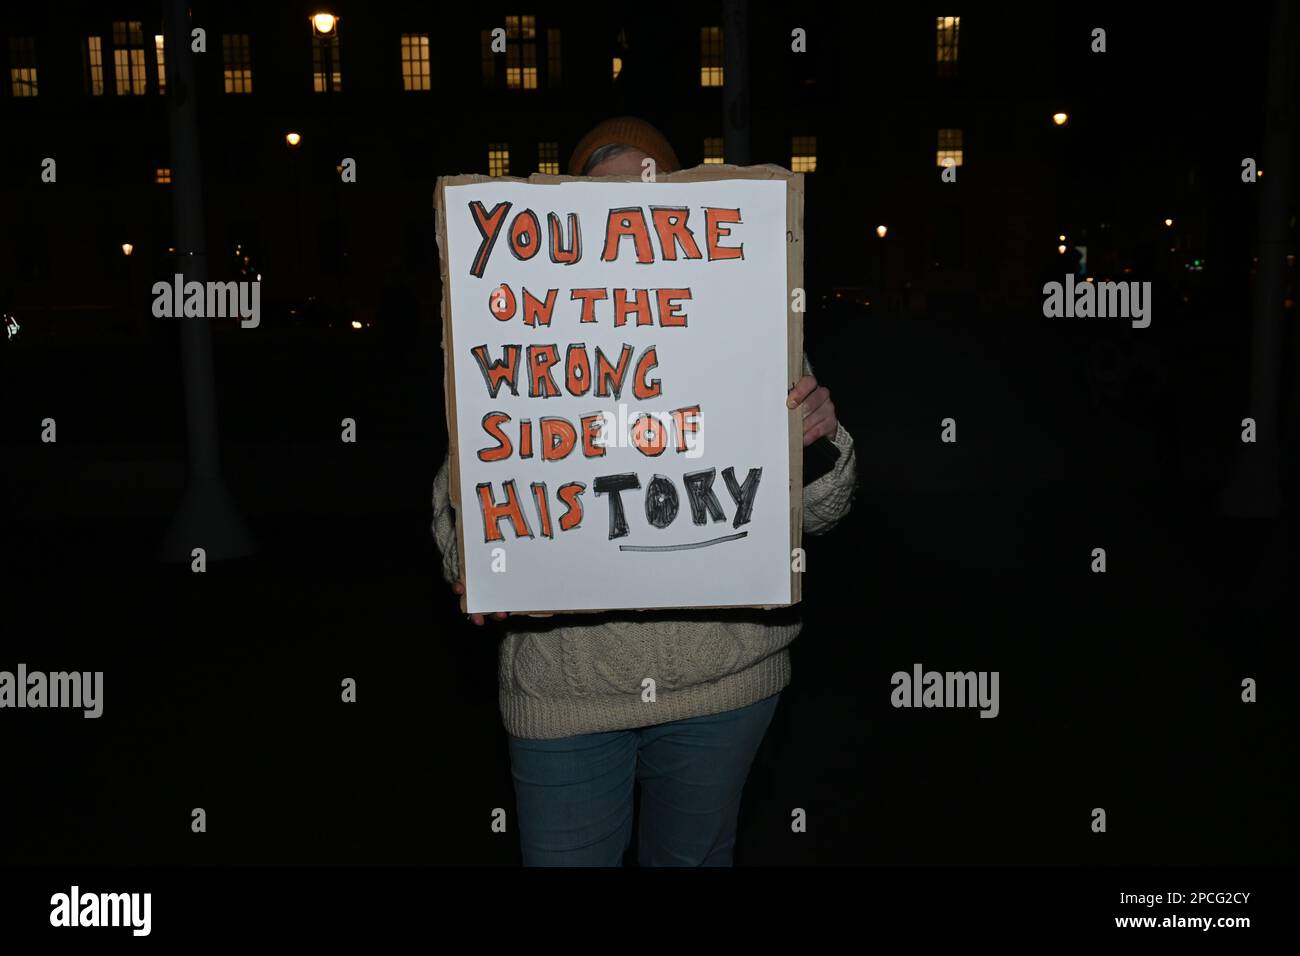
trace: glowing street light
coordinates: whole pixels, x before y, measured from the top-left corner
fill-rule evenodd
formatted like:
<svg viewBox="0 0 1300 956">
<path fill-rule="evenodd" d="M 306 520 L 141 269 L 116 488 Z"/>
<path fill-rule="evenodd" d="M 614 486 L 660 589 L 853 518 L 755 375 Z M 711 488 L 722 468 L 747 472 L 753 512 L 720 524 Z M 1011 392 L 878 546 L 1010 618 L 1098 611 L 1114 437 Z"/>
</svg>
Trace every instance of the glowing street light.
<svg viewBox="0 0 1300 956">
<path fill-rule="evenodd" d="M 1067 246 L 1063 244 L 1058 246 L 1058 253 L 1064 255 L 1067 251 Z"/>
<path fill-rule="evenodd" d="M 121 246 L 123 255 L 128 257 L 132 255 L 134 250 L 133 244 L 125 241 Z"/>
<path fill-rule="evenodd" d="M 1163 221 L 1166 227 L 1172 227 L 1173 223 L 1172 218 L 1167 218 Z"/>
<path fill-rule="evenodd" d="M 322 12 L 313 15 L 312 20 L 313 28 L 318 34 L 325 35 L 331 34 L 334 30 L 336 23 L 336 17 L 330 13 Z"/>
<path fill-rule="evenodd" d="M 1067 237 L 1063 234 L 1062 234 L 1058 236 L 1058 241 L 1063 242 L 1065 242 L 1066 238 Z"/>
<path fill-rule="evenodd" d="M 1053 123 L 1057 126 L 1064 126 L 1068 121 L 1068 115 L 1064 112 L 1057 112 L 1053 114 L 1052 119 Z"/>
<path fill-rule="evenodd" d="M 886 225 L 882 224 L 876 227 L 876 233 L 879 238 L 885 238 L 887 234 L 888 230 Z"/>
<path fill-rule="evenodd" d="M 286 134 L 285 139 L 287 143 L 290 147 L 294 147 L 298 146 L 301 140 L 301 135 L 297 132 L 292 131 Z"/>
</svg>

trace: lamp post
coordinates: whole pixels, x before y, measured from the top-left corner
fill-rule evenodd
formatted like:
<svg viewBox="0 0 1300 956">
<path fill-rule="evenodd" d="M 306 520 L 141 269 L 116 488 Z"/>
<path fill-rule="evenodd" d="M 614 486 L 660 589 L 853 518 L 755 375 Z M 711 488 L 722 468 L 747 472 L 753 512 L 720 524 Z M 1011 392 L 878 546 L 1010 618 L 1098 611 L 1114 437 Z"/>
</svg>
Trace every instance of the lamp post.
<svg viewBox="0 0 1300 956">
<path fill-rule="evenodd" d="M 298 157 L 298 149 L 303 139 L 298 131 L 289 131 L 284 138 L 291 152 L 290 162 L 294 186 L 295 207 L 294 212 L 295 238 L 295 296 L 300 304 L 302 297 L 302 254 L 301 173 Z"/>
<path fill-rule="evenodd" d="M 143 310 L 138 307 L 135 293 L 140 265 L 134 256 L 135 246 L 131 241 L 124 241 L 120 247 L 124 259 L 123 272 L 125 283 L 125 296 L 124 300 L 127 311 L 127 318 L 137 340 L 144 341 L 148 336 L 148 330 Z"/>
<path fill-rule="evenodd" d="M 1238 442 L 1232 474 L 1218 502 L 1224 514 L 1240 517 L 1275 518 L 1282 512 L 1281 459 L 1281 406 L 1282 352 L 1285 312 L 1284 301 L 1286 278 L 1284 266 L 1289 240 L 1289 223 L 1292 196 L 1296 102 L 1295 5 L 1287 0 L 1273 0 L 1261 165 L 1275 172 L 1259 189 L 1257 227 L 1258 269 L 1255 277 L 1249 395 L 1242 416 L 1256 419 L 1256 442 Z"/>
<path fill-rule="evenodd" d="M 750 86 L 749 51 L 749 0 L 723 0 L 723 34 L 724 56 L 723 91 L 723 142 L 725 162 L 736 165 L 749 165 L 751 161 Z"/>
</svg>

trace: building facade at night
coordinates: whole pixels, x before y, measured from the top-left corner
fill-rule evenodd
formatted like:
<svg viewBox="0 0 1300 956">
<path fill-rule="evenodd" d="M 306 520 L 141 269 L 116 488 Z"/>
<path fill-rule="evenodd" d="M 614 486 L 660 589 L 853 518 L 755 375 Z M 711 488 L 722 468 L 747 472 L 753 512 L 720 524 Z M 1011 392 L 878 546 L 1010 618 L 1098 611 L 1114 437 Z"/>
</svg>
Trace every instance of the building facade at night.
<svg viewBox="0 0 1300 956">
<path fill-rule="evenodd" d="M 1093 52 L 1086 19 L 892 10 L 778 11 L 754 4 L 749 14 L 751 159 L 807 172 L 808 282 L 814 303 L 839 297 L 861 310 L 983 312 L 1032 306 L 1044 277 L 1069 268 L 1103 277 L 1175 276 L 1180 284 L 1200 282 L 1204 264 L 1228 266 L 1214 236 L 1250 226 L 1250 216 L 1216 205 L 1212 166 L 1250 147 L 1193 145 L 1195 101 L 1154 130 L 1149 109 L 1151 62 L 1118 36 L 1107 53 Z M 646 12 L 630 7 L 458 11 L 415 4 L 256 4 L 193 4 L 192 23 L 205 31 L 206 51 L 195 56 L 210 270 L 216 278 L 262 277 L 271 317 L 312 304 L 336 317 L 370 323 L 394 289 L 413 297 L 419 308 L 402 322 L 432 322 L 438 280 L 431 193 L 438 174 L 564 172 L 570 150 L 594 121 L 619 112 L 643 115 L 666 131 L 684 165 L 723 162 L 724 9 L 716 2 Z M 175 272 L 167 109 L 167 55 L 157 3 L 8 9 L 0 23 L 5 137 L 1 296 L 9 310 L 107 322 L 130 306 L 138 326 L 151 284 Z M 1114 188 L 1078 189 L 1083 170 Z M 43 183 L 44 159 L 55 159 L 57 180 Z M 355 182 L 342 182 L 343 160 L 355 161 Z M 1151 37 L 1170 26 L 1151 16 Z"/>
</svg>

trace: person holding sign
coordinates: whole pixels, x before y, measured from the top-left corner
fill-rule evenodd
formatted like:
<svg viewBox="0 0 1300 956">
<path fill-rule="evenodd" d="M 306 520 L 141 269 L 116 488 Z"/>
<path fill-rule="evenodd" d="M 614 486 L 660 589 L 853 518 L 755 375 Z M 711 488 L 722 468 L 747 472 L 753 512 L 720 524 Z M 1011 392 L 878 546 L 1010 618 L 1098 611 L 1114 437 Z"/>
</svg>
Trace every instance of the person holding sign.
<svg viewBox="0 0 1300 956">
<path fill-rule="evenodd" d="M 642 785 L 637 857 L 641 865 L 731 866 L 741 794 L 752 762 L 791 675 L 788 646 L 802 629 L 796 604 L 772 609 L 742 608 L 624 611 L 512 618 L 499 648 L 499 704 L 509 743 L 524 864 L 619 866 L 632 839 L 634 787 Z M 856 481 L 854 442 L 837 417 L 828 389 L 817 382 L 804 355 L 804 374 L 788 392 L 787 408 L 802 410 L 804 458 L 803 530 L 814 535 L 828 531 L 849 513 Z M 658 130 L 638 118 L 620 117 L 598 124 L 576 147 L 569 166 L 571 176 L 652 178 L 679 169 L 675 151 Z M 436 475 L 433 490 L 433 532 L 442 556 L 442 572 L 456 594 L 464 594 L 448 457 Z M 503 414 L 486 417 L 482 425 L 498 447 L 482 454 L 507 455 L 507 443 L 532 442 L 532 430 L 509 430 Z M 533 392 L 541 391 L 556 356 L 528 357 L 525 349 L 514 360 L 533 370 Z M 672 316 L 684 290 L 669 290 L 657 314 Z M 551 419 L 554 433 L 584 435 L 583 424 Z M 491 246 L 490 209 L 477 209 L 484 246 Z M 498 320 L 515 306 L 503 293 L 490 304 Z M 479 359 L 488 386 L 500 367 Z M 469 615 L 474 624 L 508 617 L 507 613 Z M 740 506 L 739 483 L 728 474 L 729 488 Z M 677 423 L 683 429 L 693 420 L 685 407 Z M 545 303 L 535 302 L 532 314 L 538 316 Z"/>
</svg>

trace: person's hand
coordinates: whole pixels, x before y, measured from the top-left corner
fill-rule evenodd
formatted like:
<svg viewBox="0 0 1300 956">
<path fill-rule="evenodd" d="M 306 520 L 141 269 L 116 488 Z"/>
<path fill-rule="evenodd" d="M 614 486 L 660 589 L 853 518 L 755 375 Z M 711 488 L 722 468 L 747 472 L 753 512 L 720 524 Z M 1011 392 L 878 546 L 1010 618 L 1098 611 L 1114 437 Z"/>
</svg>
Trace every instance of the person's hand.
<svg viewBox="0 0 1300 956">
<path fill-rule="evenodd" d="M 834 436 L 838 429 L 838 422 L 829 391 L 826 387 L 819 387 L 814 376 L 804 375 L 789 392 L 787 403 L 789 408 L 794 409 L 802 405 L 804 409 L 803 426 L 803 446 L 808 446 L 819 438 Z"/>
<path fill-rule="evenodd" d="M 476 625 L 483 625 L 485 622 L 485 615 L 481 613 L 469 614 L 469 620 Z M 465 592 L 465 587 L 463 582 L 457 582 L 451 585 L 453 592 L 458 595 L 463 595 Z M 505 612 L 493 612 L 490 616 L 496 620 L 505 620 L 509 615 Z"/>
</svg>

